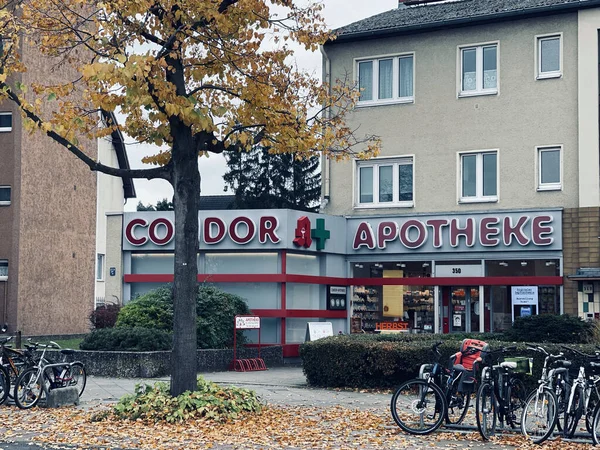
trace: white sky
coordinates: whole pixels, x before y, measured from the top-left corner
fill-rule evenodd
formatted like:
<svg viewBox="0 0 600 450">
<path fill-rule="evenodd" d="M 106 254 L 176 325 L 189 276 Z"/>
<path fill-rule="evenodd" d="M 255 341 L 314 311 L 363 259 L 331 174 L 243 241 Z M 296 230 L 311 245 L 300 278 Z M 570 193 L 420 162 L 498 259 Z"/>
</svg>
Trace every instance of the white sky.
<svg viewBox="0 0 600 450">
<path fill-rule="evenodd" d="M 322 0 L 325 6 L 323 13 L 328 27 L 337 28 L 362 19 L 397 7 L 399 0 Z M 224 183 L 222 178 L 226 170 L 226 164 L 223 155 L 211 155 L 209 159 L 205 158 L 200 159 L 201 195 L 224 195 Z M 126 211 L 134 211 L 139 200 L 145 204 L 154 204 L 165 197 L 171 200 L 173 193 L 171 186 L 165 180 L 139 180 L 134 180 L 137 195 L 137 199 L 130 199 L 125 207 Z M 299 52 L 295 55 L 298 66 L 320 78 L 321 74 L 321 52 L 311 53 L 305 51 Z M 140 163 L 143 156 L 156 153 L 152 146 L 140 144 L 127 146 L 131 168 L 138 168 L 150 167 Z"/>
</svg>

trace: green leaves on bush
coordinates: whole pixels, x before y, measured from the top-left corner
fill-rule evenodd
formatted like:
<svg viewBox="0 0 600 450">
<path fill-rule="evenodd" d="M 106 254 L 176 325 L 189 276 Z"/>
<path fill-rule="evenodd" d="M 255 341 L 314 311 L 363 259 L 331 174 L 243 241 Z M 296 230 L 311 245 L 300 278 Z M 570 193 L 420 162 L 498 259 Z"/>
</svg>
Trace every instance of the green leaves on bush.
<svg viewBox="0 0 600 450">
<path fill-rule="evenodd" d="M 511 329 L 504 332 L 504 339 L 524 342 L 545 342 L 569 344 L 572 343 L 581 344 L 594 342 L 595 338 L 596 325 L 592 322 L 587 322 L 576 316 L 564 315 L 553 315 L 547 314 L 516 318 Z"/>
<path fill-rule="evenodd" d="M 133 328 L 106 328 L 95 330 L 91 333 L 85 336 L 84 340 L 80 343 L 80 349 L 85 350 L 126 351 L 150 351 L 171 350 L 172 346 L 172 337 L 170 333 L 162 330 L 155 330 L 147 328 L 137 327 Z"/>
<path fill-rule="evenodd" d="M 405 381 L 417 377 L 420 365 L 435 362 L 431 348 L 434 343 L 442 340 L 443 344 L 439 348 L 442 354 L 440 361 L 444 365 L 448 364 L 450 356 L 457 352 L 465 335 L 459 335 L 459 339 L 453 340 L 453 335 L 364 335 L 353 335 L 335 336 L 301 344 L 300 349 L 304 372 L 310 385 L 326 387 L 377 388 L 393 388 Z M 525 342 L 516 342 L 517 349 L 506 356 L 524 356 L 534 359 L 533 376 L 525 379 L 528 388 L 534 388 L 542 370 L 544 357 L 541 353 L 527 350 Z M 545 343 L 539 344 L 555 355 L 562 351 L 573 363 L 573 368 L 584 362 L 580 356 L 563 348 L 558 344 Z M 515 343 L 490 339 L 493 335 L 483 335 L 475 333 L 468 337 L 486 340 L 493 350 L 505 346 L 514 346 Z M 571 347 L 588 354 L 594 354 L 596 348 L 594 344 L 576 345 L 570 344 Z"/>
<path fill-rule="evenodd" d="M 193 392 L 187 391 L 177 397 L 171 397 L 167 383 L 157 383 L 153 386 L 147 385 L 137 385 L 134 394 L 124 396 L 113 409 L 113 414 L 120 419 L 143 420 L 154 422 L 165 421 L 169 423 L 181 422 L 191 419 L 205 418 L 219 423 L 237 419 L 249 414 L 261 412 L 262 406 L 254 391 L 233 387 L 224 388 L 201 377 L 198 377 L 198 389 Z M 99 421 L 107 417 L 98 417 Z"/>
<path fill-rule="evenodd" d="M 226 293 L 211 285 L 200 285 L 197 294 L 197 342 L 198 348 L 208 348 L 212 349 L 229 348 L 233 346 L 234 315 L 250 314 L 250 310 L 244 300 L 238 296 Z M 169 284 L 141 296 L 124 306 L 119 313 L 116 327 L 144 327 L 171 332 L 173 328 L 173 305 L 172 288 Z M 237 340 L 241 344 L 246 342 L 242 333 L 238 332 Z"/>
</svg>

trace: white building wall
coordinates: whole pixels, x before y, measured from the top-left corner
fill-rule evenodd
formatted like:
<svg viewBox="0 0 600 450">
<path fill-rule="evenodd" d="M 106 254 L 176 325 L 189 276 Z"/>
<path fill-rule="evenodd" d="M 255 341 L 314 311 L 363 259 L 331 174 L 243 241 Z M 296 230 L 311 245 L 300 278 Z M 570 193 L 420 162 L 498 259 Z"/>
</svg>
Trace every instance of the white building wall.
<svg viewBox="0 0 600 450">
<path fill-rule="evenodd" d="M 106 214 L 109 212 L 123 212 L 124 198 L 123 183 L 121 178 L 111 176 L 98 172 L 97 175 L 97 184 L 98 188 L 97 197 L 96 245 L 96 269 L 95 274 L 96 278 L 95 295 L 96 300 L 105 298 L 105 286 L 106 280 L 109 275 L 106 263 L 107 243 L 107 218 Z M 98 140 L 98 157 L 99 161 L 106 165 L 113 167 L 118 167 L 118 162 L 116 152 L 112 144 L 110 136 L 109 137 Z M 101 271 L 102 277 L 98 279 L 99 272 L 98 261 L 98 255 L 104 255 L 103 259 L 104 263 Z M 106 299 L 107 302 L 112 302 L 111 299 Z"/>
<path fill-rule="evenodd" d="M 579 127 L 579 207 L 592 207 L 600 205 L 600 193 L 599 122 L 598 53 L 598 31 L 600 27 L 600 9 L 579 10 L 578 17 L 578 94 L 579 102 L 578 107 Z"/>
</svg>

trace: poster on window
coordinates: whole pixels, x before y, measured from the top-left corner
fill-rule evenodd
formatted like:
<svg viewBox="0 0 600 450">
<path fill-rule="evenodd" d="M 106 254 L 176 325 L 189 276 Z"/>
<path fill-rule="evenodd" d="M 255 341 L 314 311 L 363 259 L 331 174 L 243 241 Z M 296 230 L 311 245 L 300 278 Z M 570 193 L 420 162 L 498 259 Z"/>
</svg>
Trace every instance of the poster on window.
<svg viewBox="0 0 600 450">
<path fill-rule="evenodd" d="M 511 289 L 512 317 L 513 323 L 516 317 L 524 317 L 538 314 L 538 286 L 513 286 Z"/>
</svg>

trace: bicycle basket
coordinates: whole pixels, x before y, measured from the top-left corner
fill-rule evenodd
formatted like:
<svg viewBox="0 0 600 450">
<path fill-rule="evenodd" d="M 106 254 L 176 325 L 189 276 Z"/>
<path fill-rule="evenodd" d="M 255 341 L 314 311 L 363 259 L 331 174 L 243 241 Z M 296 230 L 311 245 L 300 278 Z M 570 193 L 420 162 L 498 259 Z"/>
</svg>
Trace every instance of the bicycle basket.
<svg viewBox="0 0 600 450">
<path fill-rule="evenodd" d="M 521 373 L 529 375 L 532 375 L 533 363 L 533 358 L 521 357 L 514 357 L 510 358 L 505 358 L 504 361 L 507 362 L 514 362 L 518 365 L 514 371 L 516 373 Z"/>
</svg>

